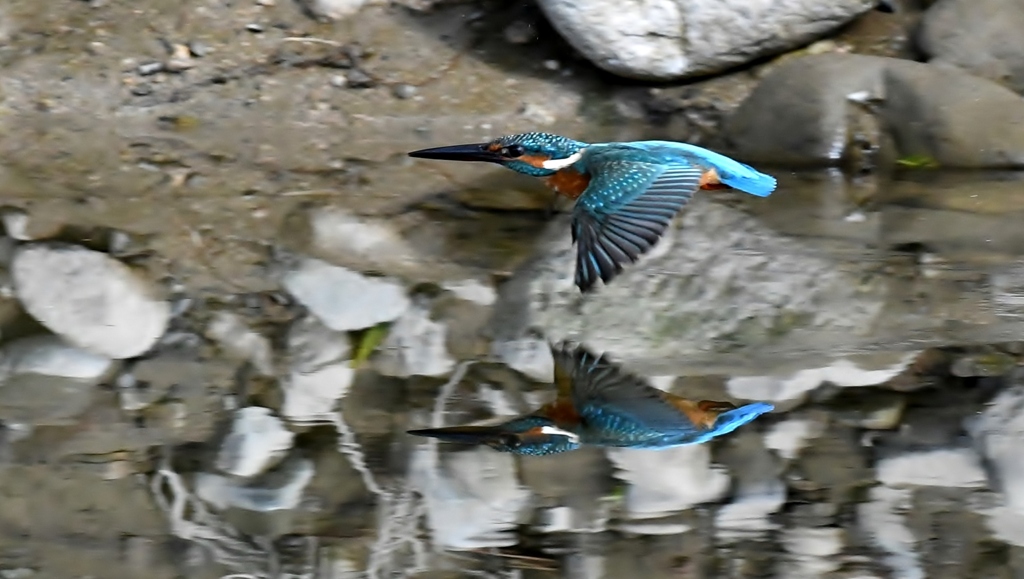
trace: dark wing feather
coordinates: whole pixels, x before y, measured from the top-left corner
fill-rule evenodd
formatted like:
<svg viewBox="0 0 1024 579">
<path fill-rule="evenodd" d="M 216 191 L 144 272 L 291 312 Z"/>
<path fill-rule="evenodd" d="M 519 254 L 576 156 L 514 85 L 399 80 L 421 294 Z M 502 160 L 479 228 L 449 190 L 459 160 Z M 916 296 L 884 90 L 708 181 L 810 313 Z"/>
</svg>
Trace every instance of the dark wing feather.
<svg viewBox="0 0 1024 579">
<path fill-rule="evenodd" d="M 705 430 L 704 426 L 695 422 L 680 406 L 677 401 L 684 399 L 669 395 L 651 386 L 641 379 L 623 370 L 604 356 L 596 356 L 583 347 L 565 345 L 554 350 L 555 364 L 571 381 L 571 397 L 573 405 L 584 419 L 596 412 L 611 411 L 618 415 L 627 417 L 652 429 L 670 429 L 691 428 L 695 430 Z M 693 402 L 696 408 L 700 403 Z"/>
<path fill-rule="evenodd" d="M 575 283 L 583 293 L 589 291 L 599 278 L 606 284 L 620 273 L 624 264 L 634 262 L 655 245 L 673 218 L 689 201 L 698 189 L 703 170 L 684 161 L 670 165 L 666 165 L 637 161 L 614 160 L 594 163 L 587 167 L 592 179 L 573 210 L 572 239 L 578 244 Z"/>
</svg>

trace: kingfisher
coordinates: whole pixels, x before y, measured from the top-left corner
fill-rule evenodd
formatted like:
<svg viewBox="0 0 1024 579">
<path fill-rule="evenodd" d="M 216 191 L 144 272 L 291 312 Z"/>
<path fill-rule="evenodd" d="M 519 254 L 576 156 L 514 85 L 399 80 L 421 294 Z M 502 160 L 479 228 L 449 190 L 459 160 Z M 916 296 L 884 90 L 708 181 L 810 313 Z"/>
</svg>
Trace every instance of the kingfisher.
<svg viewBox="0 0 1024 579">
<path fill-rule="evenodd" d="M 604 447 L 659 449 L 703 443 L 730 432 L 775 408 L 770 403 L 758 402 L 738 407 L 730 402 L 704 400 L 694 401 L 655 388 L 613 364 L 606 355 L 597 356 L 582 346 L 564 345 L 551 347 L 555 363 L 554 377 L 556 396 L 553 401 L 532 412 L 495 425 L 467 425 L 407 431 L 413 435 L 429 437 L 450 442 L 474 445 L 484 444 L 498 451 L 524 455 L 547 455 L 574 450 L 585 444 Z"/>
<path fill-rule="evenodd" d="M 557 193 L 575 201 L 571 223 L 572 240 L 577 247 L 574 282 L 582 294 L 591 291 L 599 278 L 605 285 L 619 274 L 627 263 L 633 263 L 652 248 L 663 235 L 670 222 L 698 190 L 734 189 L 765 198 L 774 191 L 777 183 L 775 178 L 719 153 L 690 144 L 667 141 L 614 142 L 590 144 L 541 131 L 501 136 L 487 143 L 467 144 L 424 149 L 407 153 L 415 158 L 496 163 L 520 173 L 541 178 Z"/>
</svg>

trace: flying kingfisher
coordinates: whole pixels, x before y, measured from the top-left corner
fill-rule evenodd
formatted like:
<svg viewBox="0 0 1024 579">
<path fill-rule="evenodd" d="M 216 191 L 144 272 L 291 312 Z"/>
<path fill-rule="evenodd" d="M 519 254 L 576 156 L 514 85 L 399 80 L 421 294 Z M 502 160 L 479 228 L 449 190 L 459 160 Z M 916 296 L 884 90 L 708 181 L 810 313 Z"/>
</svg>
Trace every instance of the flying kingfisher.
<svg viewBox="0 0 1024 579">
<path fill-rule="evenodd" d="M 556 399 L 528 414 L 492 426 L 470 425 L 408 431 L 410 434 L 465 444 L 485 444 L 499 451 L 525 455 L 547 455 L 573 450 L 585 444 L 598 446 L 657 449 L 702 443 L 730 432 L 775 408 L 771 404 L 759 402 L 737 407 L 730 402 L 704 400 L 694 401 L 656 389 L 638 378 L 619 369 L 604 356 L 596 356 L 581 346 L 554 347 Z"/>
<path fill-rule="evenodd" d="M 776 187 L 776 179 L 721 154 L 690 144 L 666 141 L 646 141 L 590 144 L 547 133 L 531 132 L 500 137 L 487 143 L 449 146 L 414 151 L 408 154 L 416 158 L 497 163 L 520 173 L 543 178 L 554 191 L 576 201 L 572 214 L 571 233 L 577 248 L 575 283 L 582 293 L 590 292 L 599 277 L 606 284 L 621 272 L 624 264 L 634 262 L 656 244 L 674 217 L 698 190 L 732 188 L 760 197 L 769 196 Z"/>
</svg>

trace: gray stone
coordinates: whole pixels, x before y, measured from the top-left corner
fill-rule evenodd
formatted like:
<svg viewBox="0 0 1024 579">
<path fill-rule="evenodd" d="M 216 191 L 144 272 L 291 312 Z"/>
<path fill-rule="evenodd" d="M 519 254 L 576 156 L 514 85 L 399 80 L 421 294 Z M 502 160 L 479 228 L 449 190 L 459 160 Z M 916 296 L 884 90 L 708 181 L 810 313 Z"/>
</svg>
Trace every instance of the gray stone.
<svg viewBox="0 0 1024 579">
<path fill-rule="evenodd" d="M 293 370 L 283 385 L 284 401 L 281 411 L 282 416 L 291 421 L 299 423 L 333 422 L 337 401 L 347 393 L 355 377 L 355 371 L 348 362 L 323 365 L 316 370 L 306 371 Z"/>
<path fill-rule="evenodd" d="M 622 76 L 646 79 L 677 79 L 715 72 L 797 47 L 837 28 L 875 5 L 874 0 L 839 0 L 828 2 L 812 0 L 781 0 L 753 3 L 748 0 L 658 0 L 641 2 L 553 0 L 540 0 L 540 6 L 556 29 L 580 52 L 599 67 Z"/>
<path fill-rule="evenodd" d="M 195 492 L 200 498 L 220 509 L 231 507 L 258 512 L 269 512 L 295 509 L 300 503 L 303 492 L 315 474 L 315 466 L 312 460 L 291 456 L 274 470 L 251 482 L 242 482 L 231 477 L 209 473 L 200 473 L 195 476 Z"/>
<path fill-rule="evenodd" d="M 45 334 L 18 339 L 4 345 L 0 352 L 0 381 L 14 375 L 23 374 L 34 374 L 86 380 L 97 380 L 107 374 L 114 364 L 111 359 L 69 345 L 57 335 Z"/>
<path fill-rule="evenodd" d="M 391 280 L 380 278 L 372 278 L 342 267 L 331 265 L 318 259 L 304 259 L 297 268 L 285 274 L 283 280 L 284 288 L 328 327 L 337 331 L 348 331 L 368 328 L 383 322 L 389 322 L 398 318 L 409 308 L 410 301 L 403 286 Z"/>
<path fill-rule="evenodd" d="M 726 123 L 724 135 L 727 147 L 747 161 L 805 165 L 837 164 L 852 157 L 855 145 L 863 139 L 859 118 L 867 108 L 893 149 L 888 159 L 921 157 L 946 167 L 971 168 L 1012 168 L 1024 166 L 1024 99 L 1005 87 L 950 66 L 925 64 L 892 58 L 850 54 L 822 54 L 787 60 L 769 73 Z"/>
<path fill-rule="evenodd" d="M 80 247 L 65 245 L 33 244 L 19 248 L 14 257 L 12 268 L 16 294 L 28 312 L 42 324 L 74 345 L 114 359 L 132 358 L 147 352 L 165 332 L 170 316 L 170 305 L 157 297 L 155 289 L 123 264 L 105 254 Z"/>
<path fill-rule="evenodd" d="M 919 47 L 930 58 L 930 62 L 942 62 L 959 66 L 977 75 L 1002 83 L 1018 92 L 1024 92 L 1024 37 L 1021 33 L 1024 28 L 1024 0 L 946 0 L 931 7 L 923 17 L 917 38 Z"/>
<path fill-rule="evenodd" d="M 274 376 L 273 351 L 268 339 L 248 327 L 240 317 L 232 313 L 223 311 L 215 314 L 206 330 L 206 337 L 216 341 L 226 353 L 235 358 L 250 362 L 259 373 L 266 376 Z"/>
</svg>

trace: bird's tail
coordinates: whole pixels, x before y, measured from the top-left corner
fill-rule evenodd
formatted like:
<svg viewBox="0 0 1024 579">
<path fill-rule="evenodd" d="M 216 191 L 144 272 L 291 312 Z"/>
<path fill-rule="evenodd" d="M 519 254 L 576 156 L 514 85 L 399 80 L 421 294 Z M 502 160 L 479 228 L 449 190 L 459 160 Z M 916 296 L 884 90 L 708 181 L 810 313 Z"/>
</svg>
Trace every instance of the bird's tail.
<svg viewBox="0 0 1024 579">
<path fill-rule="evenodd" d="M 747 165 L 740 163 L 735 163 L 740 166 L 740 170 L 724 171 L 719 171 L 719 177 L 722 183 L 738 190 L 760 197 L 767 197 L 774 191 L 777 185 L 777 180 L 772 176 L 762 173 Z"/>
<path fill-rule="evenodd" d="M 729 432 L 741 426 L 750 422 L 759 416 L 775 409 L 772 404 L 761 402 L 755 402 L 723 413 L 716 419 L 714 428 L 722 434 Z"/>
</svg>

